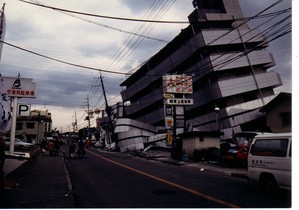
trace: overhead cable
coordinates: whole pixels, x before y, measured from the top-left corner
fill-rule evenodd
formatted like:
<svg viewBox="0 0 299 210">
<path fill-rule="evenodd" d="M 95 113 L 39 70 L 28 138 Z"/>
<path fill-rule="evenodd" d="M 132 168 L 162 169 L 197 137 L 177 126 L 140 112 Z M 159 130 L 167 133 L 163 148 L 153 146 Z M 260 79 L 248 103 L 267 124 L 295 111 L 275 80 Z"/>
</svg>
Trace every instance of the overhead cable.
<svg viewBox="0 0 299 210">
<path fill-rule="evenodd" d="M 49 6 L 43 5 L 45 4 L 36 3 L 24 0 L 19 0 L 19 1 L 37 6 L 46 8 L 54 10 L 60 11 L 77 14 L 88 16 L 96 17 L 101 18 L 112 19 L 125 21 L 142 22 L 156 23 L 177 24 L 189 24 L 189 21 L 173 21 L 161 20 L 163 21 L 151 20 L 138 19 L 130 18 L 125 18 L 112 16 L 100 15 L 88 13 L 75 11 Z"/>
<path fill-rule="evenodd" d="M 18 46 L 0 40 L 0 44 L 1 42 L 7 45 L 27 52 L 41 57 L 61 63 L 76 67 L 81 68 L 83 68 L 96 71 L 110 73 L 123 75 L 127 75 L 129 73 L 120 72 L 105 70 L 97 68 L 85 66 L 68 62 L 54 58 L 38 53 L 35 52 Z"/>
</svg>

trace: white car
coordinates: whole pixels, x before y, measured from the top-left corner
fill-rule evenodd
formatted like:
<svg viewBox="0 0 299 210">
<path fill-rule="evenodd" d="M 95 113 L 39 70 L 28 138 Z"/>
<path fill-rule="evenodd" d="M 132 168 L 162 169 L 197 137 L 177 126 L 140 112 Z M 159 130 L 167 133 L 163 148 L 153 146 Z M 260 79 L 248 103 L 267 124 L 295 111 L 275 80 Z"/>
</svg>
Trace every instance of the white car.
<svg viewBox="0 0 299 210">
<path fill-rule="evenodd" d="M 292 133 L 276 133 L 274 134 L 265 134 L 257 135 L 253 140 L 248 157 L 248 176 L 249 180 L 260 184 L 260 186 L 264 191 L 268 193 L 272 193 L 280 188 L 291 190 L 292 180 L 292 158 L 291 151 Z"/>
<path fill-rule="evenodd" d="M 23 141 L 17 138 L 15 138 L 14 143 L 14 148 L 18 150 L 24 151 L 29 150 L 34 147 L 34 144 L 26 142 Z M 9 138 L 5 138 L 5 142 L 6 148 L 10 149 L 9 148 L 10 146 L 10 140 Z"/>
</svg>

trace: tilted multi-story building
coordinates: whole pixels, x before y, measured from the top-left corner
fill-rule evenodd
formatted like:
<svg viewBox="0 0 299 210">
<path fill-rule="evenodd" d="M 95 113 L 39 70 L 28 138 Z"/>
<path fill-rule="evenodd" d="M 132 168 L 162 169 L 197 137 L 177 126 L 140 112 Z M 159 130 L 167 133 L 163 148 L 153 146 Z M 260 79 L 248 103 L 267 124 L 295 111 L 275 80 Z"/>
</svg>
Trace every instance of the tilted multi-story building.
<svg viewBox="0 0 299 210">
<path fill-rule="evenodd" d="M 275 65 L 272 54 L 266 50 L 267 41 L 258 29 L 251 29 L 244 20 L 238 0 L 196 0 L 192 2 L 196 9 L 188 16 L 190 25 L 184 29 L 168 44 L 121 84 L 124 89 L 121 93 L 124 103 L 129 102 L 130 105 L 124 107 L 124 116 L 156 126 L 164 126 L 164 90 L 162 77 L 165 75 L 178 74 L 192 75 L 193 83 L 193 94 L 184 96 L 195 100 L 192 106 L 184 106 L 185 125 L 190 129 L 204 131 L 213 131 L 221 129 L 224 133 L 224 138 L 228 138 L 232 133 L 246 130 L 262 130 L 264 125 L 264 117 L 258 110 L 274 97 L 274 88 L 283 85 L 278 72 L 268 70 Z"/>
</svg>

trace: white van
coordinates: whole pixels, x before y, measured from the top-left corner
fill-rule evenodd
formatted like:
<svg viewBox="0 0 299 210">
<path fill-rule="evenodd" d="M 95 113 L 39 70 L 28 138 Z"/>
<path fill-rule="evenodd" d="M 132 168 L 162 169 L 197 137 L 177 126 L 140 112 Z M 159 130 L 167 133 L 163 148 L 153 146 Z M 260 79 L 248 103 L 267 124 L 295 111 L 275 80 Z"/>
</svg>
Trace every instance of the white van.
<svg viewBox="0 0 299 210">
<path fill-rule="evenodd" d="M 291 138 L 291 133 L 281 133 L 271 134 L 262 134 L 255 136 L 250 147 L 248 158 L 248 179 L 259 184 L 262 189 L 267 192 L 274 192 L 278 188 L 282 188 L 291 190 Z"/>
</svg>

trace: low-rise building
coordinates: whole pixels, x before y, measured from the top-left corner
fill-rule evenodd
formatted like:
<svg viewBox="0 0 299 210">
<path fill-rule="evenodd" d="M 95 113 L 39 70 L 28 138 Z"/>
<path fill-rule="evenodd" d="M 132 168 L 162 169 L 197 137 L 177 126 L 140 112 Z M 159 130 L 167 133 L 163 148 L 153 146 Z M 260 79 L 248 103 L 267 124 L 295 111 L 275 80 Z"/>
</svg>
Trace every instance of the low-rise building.
<svg viewBox="0 0 299 210">
<path fill-rule="evenodd" d="M 17 118 L 16 127 L 16 131 L 15 136 L 20 139 L 21 139 L 26 142 L 35 143 L 37 144 L 41 142 L 43 138 L 44 138 L 50 134 L 51 134 L 52 130 L 52 122 L 51 113 L 47 110 L 43 111 L 39 110 L 34 110 L 30 112 L 30 116 L 18 116 Z"/>
<path fill-rule="evenodd" d="M 265 113 L 266 121 L 267 126 L 268 126 L 270 131 L 274 133 L 282 133 L 291 132 L 292 123 L 291 122 L 292 108 L 292 104 L 291 93 L 282 92 L 279 94 L 272 100 L 260 109 L 260 112 Z"/>
</svg>

